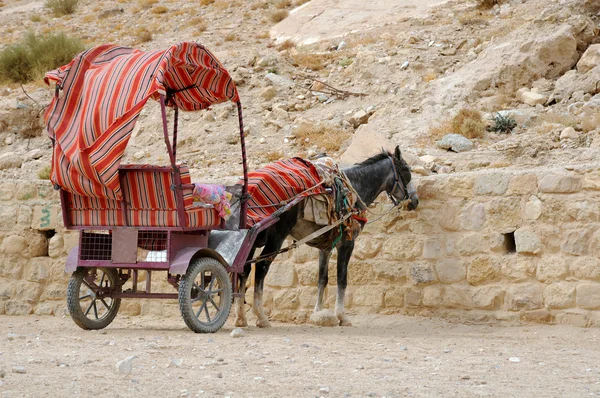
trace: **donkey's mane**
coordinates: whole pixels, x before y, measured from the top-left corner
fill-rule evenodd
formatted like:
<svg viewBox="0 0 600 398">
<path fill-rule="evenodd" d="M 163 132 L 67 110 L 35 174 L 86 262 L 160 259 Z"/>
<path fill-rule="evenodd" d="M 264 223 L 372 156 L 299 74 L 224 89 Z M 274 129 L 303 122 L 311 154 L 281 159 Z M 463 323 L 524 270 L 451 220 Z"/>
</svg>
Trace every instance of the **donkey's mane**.
<svg viewBox="0 0 600 398">
<path fill-rule="evenodd" d="M 354 165 L 355 167 L 358 166 L 366 166 L 374 164 L 389 157 L 393 156 L 392 153 L 386 150 L 382 150 L 381 153 L 375 155 L 370 157 L 363 161 Z"/>
</svg>

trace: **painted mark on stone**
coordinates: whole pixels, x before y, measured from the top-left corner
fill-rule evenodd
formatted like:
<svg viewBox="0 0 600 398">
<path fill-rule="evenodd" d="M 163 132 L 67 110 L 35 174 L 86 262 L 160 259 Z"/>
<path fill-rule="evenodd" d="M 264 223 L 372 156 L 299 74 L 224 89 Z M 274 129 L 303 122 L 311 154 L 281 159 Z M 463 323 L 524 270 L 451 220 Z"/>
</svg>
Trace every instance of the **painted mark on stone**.
<svg viewBox="0 0 600 398">
<path fill-rule="evenodd" d="M 47 208 L 45 208 L 41 210 L 43 215 L 41 218 L 41 222 L 40 227 L 46 227 L 50 225 L 50 210 Z"/>
</svg>

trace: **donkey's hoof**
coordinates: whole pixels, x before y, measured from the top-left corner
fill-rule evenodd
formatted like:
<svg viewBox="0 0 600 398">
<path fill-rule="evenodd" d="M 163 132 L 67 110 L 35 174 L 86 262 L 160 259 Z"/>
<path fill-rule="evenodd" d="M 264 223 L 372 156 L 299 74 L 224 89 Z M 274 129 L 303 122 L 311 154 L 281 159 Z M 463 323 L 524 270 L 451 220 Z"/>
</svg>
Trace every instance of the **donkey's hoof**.
<svg viewBox="0 0 600 398">
<path fill-rule="evenodd" d="M 237 320 L 236 318 L 235 325 L 237 327 L 247 327 L 248 325 L 247 319 L 243 318 L 238 318 Z"/>
<path fill-rule="evenodd" d="M 330 327 L 337 326 L 339 322 L 338 318 L 329 310 L 322 310 L 311 314 L 310 318 L 310 322 L 315 325 L 323 327 Z"/>
<path fill-rule="evenodd" d="M 347 316 L 341 316 L 343 317 L 339 318 L 339 325 L 344 327 L 348 327 L 352 326 L 352 324 L 350 320 Z"/>
<path fill-rule="evenodd" d="M 256 322 L 256 326 L 260 328 L 266 328 L 271 327 L 271 325 L 268 319 L 264 319 L 262 320 L 257 320 Z"/>
</svg>

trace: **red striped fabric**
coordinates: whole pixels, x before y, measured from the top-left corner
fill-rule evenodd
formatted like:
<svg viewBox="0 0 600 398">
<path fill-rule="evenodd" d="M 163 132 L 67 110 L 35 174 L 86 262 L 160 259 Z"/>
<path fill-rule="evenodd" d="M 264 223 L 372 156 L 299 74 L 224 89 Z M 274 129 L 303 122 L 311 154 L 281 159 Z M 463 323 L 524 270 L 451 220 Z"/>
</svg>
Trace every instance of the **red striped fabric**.
<svg viewBox="0 0 600 398">
<path fill-rule="evenodd" d="M 308 192 L 303 192 L 320 183 L 321 179 L 314 165 L 308 161 L 300 158 L 291 158 L 282 160 L 266 166 L 256 171 L 249 173 L 249 186 L 248 193 L 252 196 L 248 203 L 248 225 L 252 225 L 272 215 L 280 206 L 279 204 L 303 193 L 304 196 L 325 192 L 324 188 L 320 186 Z"/>
<path fill-rule="evenodd" d="M 124 165 L 120 167 L 123 176 L 123 197 L 126 203 L 126 209 L 129 226 L 136 227 L 180 227 L 177 211 L 175 195 L 170 188 L 173 182 L 170 168 L 164 168 L 160 171 L 146 170 L 143 169 L 157 166 Z M 125 226 L 125 220 L 120 201 L 114 199 L 98 198 L 83 196 L 70 193 L 69 198 L 69 209 L 72 225 L 77 226 L 103 227 L 120 226 Z M 220 225 L 221 219 L 215 209 L 198 208 L 193 206 L 192 190 L 187 188 L 184 192 L 184 205 L 187 217 L 186 227 L 215 227 Z M 188 166 L 180 166 L 180 172 L 182 184 L 191 184 Z"/>
<path fill-rule="evenodd" d="M 122 195 L 118 174 L 119 165 L 138 116 L 148 99 L 159 99 L 159 94 L 174 93 L 169 105 L 187 111 L 204 109 L 211 105 L 229 100 L 239 101 L 237 90 L 228 73 L 214 56 L 202 45 L 195 43 L 180 43 L 164 51 L 143 52 L 135 49 L 110 45 L 101 45 L 81 53 L 69 64 L 47 73 L 45 79 L 46 84 L 57 83 L 63 90 L 59 97 L 54 97 L 45 114 L 46 125 L 50 138 L 55 140 L 52 164 L 51 180 L 67 191 L 83 196 L 101 198 L 120 199 Z"/>
</svg>

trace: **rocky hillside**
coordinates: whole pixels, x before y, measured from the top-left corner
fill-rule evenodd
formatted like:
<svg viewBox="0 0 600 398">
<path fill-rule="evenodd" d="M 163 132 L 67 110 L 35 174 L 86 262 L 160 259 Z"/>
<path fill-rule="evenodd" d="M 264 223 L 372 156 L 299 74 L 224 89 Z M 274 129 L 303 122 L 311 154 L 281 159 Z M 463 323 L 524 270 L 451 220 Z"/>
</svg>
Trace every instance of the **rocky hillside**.
<svg viewBox="0 0 600 398">
<path fill-rule="evenodd" d="M 344 160 L 347 164 L 366 156 L 383 145 L 400 144 L 416 172 L 424 175 L 488 168 L 528 168 L 536 166 L 584 163 L 596 158 L 600 144 L 600 68 L 599 7 L 595 0 L 505 0 L 491 8 L 480 8 L 478 2 L 464 0 L 413 2 L 404 8 L 377 1 L 364 9 L 343 7 L 348 1 L 201 0 L 81 1 L 75 13 L 57 19 L 40 1 L 21 0 L 3 4 L 0 9 L 3 47 L 18 41 L 26 31 L 45 32 L 63 31 L 83 39 L 88 46 L 109 42 L 148 49 L 164 48 L 178 41 L 195 40 L 209 47 L 232 73 L 240 90 L 245 113 L 251 168 L 255 168 L 284 156 L 308 156 L 325 151 L 339 158 L 351 146 Z M 0 177 L 23 179 L 45 178 L 51 148 L 40 127 L 39 116 L 51 93 L 40 80 L 23 87 L 6 83 L 0 90 Z M 190 165 L 195 178 L 210 181 L 235 180 L 240 173 L 236 110 L 226 103 L 205 111 L 183 115 L 179 157 Z M 158 110 L 154 104 L 144 110 L 128 151 L 129 161 L 148 163 L 166 163 Z M 503 122 L 514 120 L 517 126 L 503 132 L 488 131 L 499 111 Z M 307 40 L 306 21 L 315 20 L 309 31 L 320 33 L 316 39 Z M 349 25 L 339 22 L 355 16 Z M 323 12 L 338 8 L 346 13 Z M 464 118 L 452 120 L 462 110 Z M 450 132 L 464 136 L 443 137 Z"/>
</svg>

